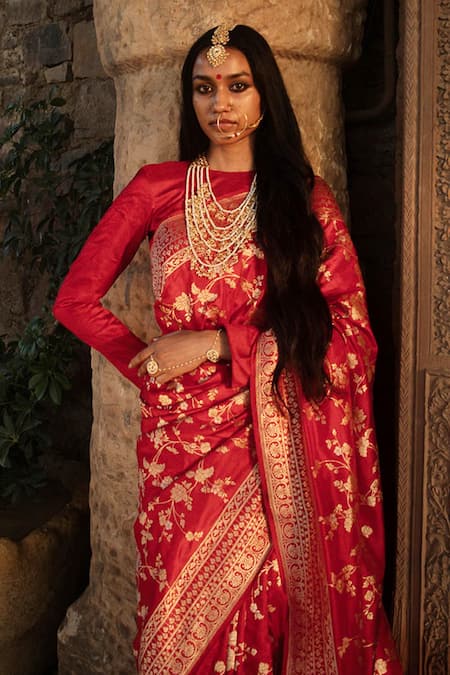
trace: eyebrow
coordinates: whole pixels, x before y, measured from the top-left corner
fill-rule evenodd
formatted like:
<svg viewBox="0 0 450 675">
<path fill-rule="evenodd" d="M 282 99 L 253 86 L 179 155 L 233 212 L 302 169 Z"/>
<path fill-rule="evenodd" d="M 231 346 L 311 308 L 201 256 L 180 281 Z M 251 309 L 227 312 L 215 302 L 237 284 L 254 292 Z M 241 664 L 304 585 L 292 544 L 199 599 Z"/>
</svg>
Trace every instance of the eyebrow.
<svg viewBox="0 0 450 675">
<path fill-rule="evenodd" d="M 223 76 L 226 79 L 233 79 L 244 76 L 251 77 L 250 73 L 246 71 L 241 71 L 241 72 Z M 193 80 L 199 79 L 214 82 L 215 78 L 214 77 L 210 77 L 206 75 L 199 74 L 193 76 Z"/>
</svg>

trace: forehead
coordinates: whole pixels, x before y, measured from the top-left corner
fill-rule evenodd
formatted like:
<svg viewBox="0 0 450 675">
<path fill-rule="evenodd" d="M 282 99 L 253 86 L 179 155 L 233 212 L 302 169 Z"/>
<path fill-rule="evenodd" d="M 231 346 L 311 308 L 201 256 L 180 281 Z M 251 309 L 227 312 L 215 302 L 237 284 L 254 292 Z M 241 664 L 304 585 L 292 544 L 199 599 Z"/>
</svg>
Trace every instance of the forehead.
<svg viewBox="0 0 450 675">
<path fill-rule="evenodd" d="M 219 73 L 223 78 L 233 74 L 247 72 L 250 76 L 252 75 L 249 63 L 245 55 L 237 49 L 233 48 L 227 48 L 226 51 L 228 55 L 224 63 L 217 67 L 212 67 L 206 57 L 207 49 L 200 52 L 194 63 L 192 77 L 203 75 L 213 78 Z"/>
</svg>

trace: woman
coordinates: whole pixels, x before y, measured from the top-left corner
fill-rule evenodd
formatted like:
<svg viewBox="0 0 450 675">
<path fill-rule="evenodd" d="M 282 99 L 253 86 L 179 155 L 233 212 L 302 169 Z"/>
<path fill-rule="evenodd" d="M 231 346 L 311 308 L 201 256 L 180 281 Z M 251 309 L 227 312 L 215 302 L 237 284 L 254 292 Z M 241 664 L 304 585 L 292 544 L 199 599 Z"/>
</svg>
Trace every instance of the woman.
<svg viewBox="0 0 450 675">
<path fill-rule="evenodd" d="M 366 675 L 401 672 L 381 605 L 383 546 L 380 492 L 370 397 L 376 349 L 367 318 L 363 287 L 353 247 L 329 188 L 313 172 L 303 153 L 298 126 L 277 65 L 264 38 L 247 26 L 220 26 L 204 34 L 191 48 L 183 68 L 183 101 L 179 161 L 143 167 L 110 208 L 89 239 L 62 286 L 55 307 L 55 317 L 100 352 L 141 389 L 142 432 L 138 441 L 139 513 L 135 527 L 138 550 L 138 631 L 135 648 L 139 673 L 284 673 Z M 99 303 L 147 235 L 150 239 L 156 317 L 162 333 L 147 346 Z"/>
</svg>

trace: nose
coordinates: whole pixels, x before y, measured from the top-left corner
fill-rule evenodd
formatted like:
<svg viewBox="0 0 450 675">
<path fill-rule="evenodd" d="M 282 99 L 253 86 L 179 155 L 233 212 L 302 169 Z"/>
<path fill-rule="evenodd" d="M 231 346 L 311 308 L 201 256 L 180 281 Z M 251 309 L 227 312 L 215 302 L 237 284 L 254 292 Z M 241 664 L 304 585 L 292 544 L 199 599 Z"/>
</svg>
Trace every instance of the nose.
<svg viewBox="0 0 450 675">
<path fill-rule="evenodd" d="M 229 92 L 226 89 L 218 88 L 217 89 L 213 98 L 213 108 L 214 112 L 218 113 L 227 111 L 231 110 L 232 105 Z"/>
</svg>

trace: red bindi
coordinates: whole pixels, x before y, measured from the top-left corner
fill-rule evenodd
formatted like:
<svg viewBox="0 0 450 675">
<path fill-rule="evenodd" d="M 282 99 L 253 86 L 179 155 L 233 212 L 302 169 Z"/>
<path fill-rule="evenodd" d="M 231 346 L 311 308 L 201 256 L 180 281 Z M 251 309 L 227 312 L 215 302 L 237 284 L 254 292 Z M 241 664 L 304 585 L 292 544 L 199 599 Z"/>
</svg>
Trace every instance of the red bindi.
<svg viewBox="0 0 450 675">
<path fill-rule="evenodd" d="M 220 73 L 216 75 L 216 79 L 219 80 L 223 79 L 222 78 L 222 76 Z"/>
</svg>

